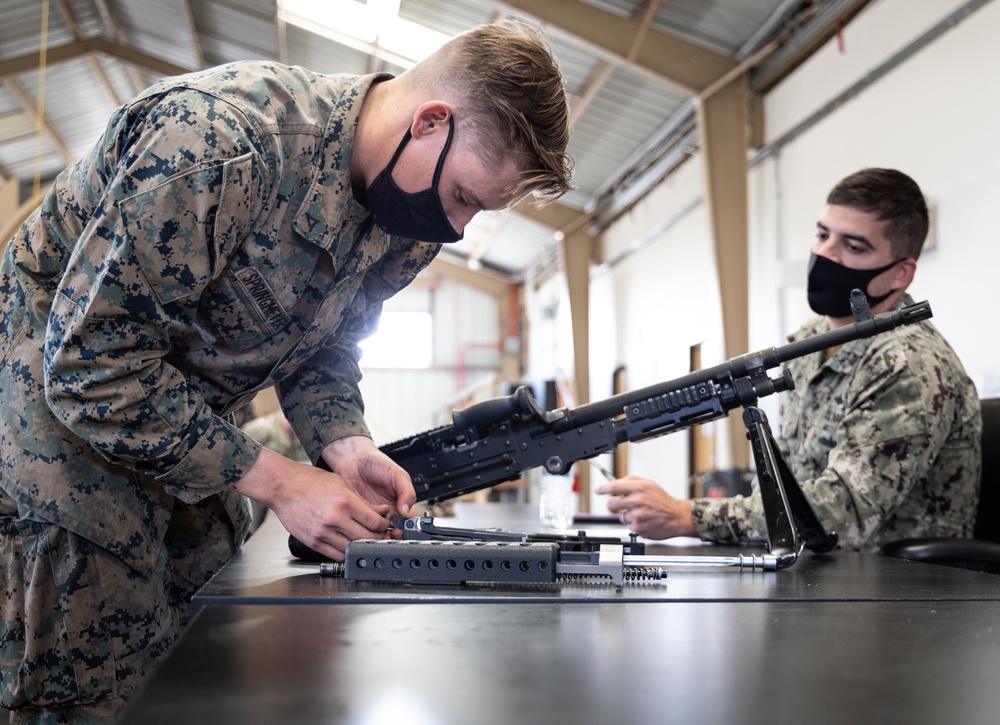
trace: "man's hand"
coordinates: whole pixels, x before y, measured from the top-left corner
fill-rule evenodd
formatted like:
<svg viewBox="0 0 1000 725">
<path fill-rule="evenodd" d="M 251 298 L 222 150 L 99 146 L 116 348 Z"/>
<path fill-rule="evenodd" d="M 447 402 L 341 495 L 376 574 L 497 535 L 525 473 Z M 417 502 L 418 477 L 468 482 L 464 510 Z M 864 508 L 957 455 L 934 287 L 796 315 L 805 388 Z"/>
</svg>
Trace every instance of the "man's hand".
<svg viewBox="0 0 1000 725">
<path fill-rule="evenodd" d="M 693 524 L 690 502 L 676 499 L 651 480 L 635 476 L 628 476 L 598 486 L 594 491 L 598 494 L 611 494 L 606 504 L 609 510 L 620 515 L 622 522 L 629 526 L 629 530 L 647 539 L 664 539 L 677 536 L 698 536 Z"/>
<path fill-rule="evenodd" d="M 334 441 L 325 448 L 322 455 L 331 470 L 343 478 L 354 491 L 370 504 L 386 504 L 392 511 L 407 515 L 411 506 L 415 503 L 416 497 L 409 474 L 391 459 L 379 450 L 372 440 L 365 436 L 351 436 Z"/>
<path fill-rule="evenodd" d="M 264 448 L 257 461 L 242 479 L 234 485 L 234 489 L 271 508 L 288 532 L 308 547 L 337 561 L 343 561 L 347 546 L 352 540 L 385 537 L 388 527 L 387 516 L 395 511 L 406 512 L 416 499 L 407 473 L 378 451 L 369 438 L 368 442 L 367 446 L 359 441 L 339 448 L 332 460 L 324 454 L 327 462 L 345 472 L 332 473 L 310 465 L 297 463 Z"/>
</svg>

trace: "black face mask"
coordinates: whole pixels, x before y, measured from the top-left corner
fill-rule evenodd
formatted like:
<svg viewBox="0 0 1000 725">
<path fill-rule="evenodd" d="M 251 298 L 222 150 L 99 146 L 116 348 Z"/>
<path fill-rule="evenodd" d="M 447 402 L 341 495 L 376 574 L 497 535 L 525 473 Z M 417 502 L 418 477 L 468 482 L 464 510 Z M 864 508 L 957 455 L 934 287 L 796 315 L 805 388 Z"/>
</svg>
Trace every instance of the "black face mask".
<svg viewBox="0 0 1000 725">
<path fill-rule="evenodd" d="M 452 243 L 461 240 L 464 234 L 455 231 L 444 211 L 438 188 L 445 157 L 451 145 L 455 122 L 450 118 L 449 134 L 436 166 L 431 187 L 420 192 L 408 193 L 399 188 L 392 178 L 392 172 L 399 157 L 412 135 L 408 129 L 389 163 L 367 189 L 363 203 L 372 213 L 376 224 L 388 233 L 431 243 Z"/>
<path fill-rule="evenodd" d="M 889 297 L 892 291 L 883 295 L 872 296 L 867 293 L 868 284 L 877 276 L 893 267 L 900 259 L 880 268 L 865 270 L 851 269 L 812 252 L 808 269 L 808 299 L 811 309 L 818 314 L 835 318 L 851 316 L 850 294 L 853 289 L 859 289 L 865 293 L 870 307 L 874 307 Z"/>
</svg>

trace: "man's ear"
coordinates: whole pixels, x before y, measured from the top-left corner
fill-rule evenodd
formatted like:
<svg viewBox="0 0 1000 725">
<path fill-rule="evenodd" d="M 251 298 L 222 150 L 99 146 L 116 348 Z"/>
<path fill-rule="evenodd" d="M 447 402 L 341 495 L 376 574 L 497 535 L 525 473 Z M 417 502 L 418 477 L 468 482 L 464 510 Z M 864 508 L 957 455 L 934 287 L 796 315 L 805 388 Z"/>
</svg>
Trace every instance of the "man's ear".
<svg viewBox="0 0 1000 725">
<path fill-rule="evenodd" d="M 891 282 L 891 289 L 894 290 L 904 289 L 909 286 L 913 279 L 917 265 L 916 259 L 908 258 L 901 259 L 894 269 Z"/>
<path fill-rule="evenodd" d="M 437 130 L 443 128 L 447 130 L 447 124 L 452 115 L 452 108 L 447 102 L 436 100 L 423 103 L 415 110 L 410 130 L 412 138 L 417 139 L 425 135 L 433 133 Z"/>
</svg>

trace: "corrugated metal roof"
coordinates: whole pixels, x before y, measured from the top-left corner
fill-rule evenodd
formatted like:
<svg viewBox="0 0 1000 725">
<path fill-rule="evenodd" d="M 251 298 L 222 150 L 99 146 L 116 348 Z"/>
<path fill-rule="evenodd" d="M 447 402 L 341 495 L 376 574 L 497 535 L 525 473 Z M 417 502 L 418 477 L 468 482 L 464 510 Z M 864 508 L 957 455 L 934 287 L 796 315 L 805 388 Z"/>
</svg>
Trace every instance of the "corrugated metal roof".
<svg viewBox="0 0 1000 725">
<path fill-rule="evenodd" d="M 88 153 L 116 105 L 172 70 L 194 69 L 244 59 L 282 59 L 324 73 L 400 72 L 404 69 L 374 59 L 368 54 L 278 20 L 275 0 L 68 0 L 49 3 L 47 49 L 71 58 L 54 61 L 46 69 L 45 113 L 49 122 L 76 157 Z M 549 17 L 542 25 L 552 33 L 554 52 L 565 77 L 570 105 L 584 104 L 575 114 L 570 150 L 576 160 L 576 190 L 560 200 L 569 210 L 587 210 L 623 177 L 633 157 L 648 148 L 676 112 L 690 100 L 675 81 L 601 47 L 605 27 L 594 28 L 585 39 L 566 29 L 574 24 Z M 784 14 L 795 10 L 789 0 L 658 0 L 651 27 L 733 59 L 759 30 L 777 28 Z M 43 3 L 38 0 L 2 0 L 0 31 L 0 116 L 30 111 L 13 92 L 17 83 L 37 102 L 40 85 L 36 58 L 40 46 Z M 460 254 L 482 253 L 481 263 L 517 278 L 554 243 L 551 229 L 513 214 L 501 224 L 489 218 L 468 228 L 465 241 L 451 249 Z M 509 14 L 531 18 L 531 4 L 490 0 L 400 0 L 399 16 L 450 36 Z M 67 164 L 52 137 L 21 132 L 0 138 L 0 175 L 31 179 L 38 170 L 48 180 Z M 631 20 L 636 37 L 650 0 L 564 0 L 566 18 L 596 11 Z M 147 55 L 149 62 L 128 66 L 115 56 L 85 54 L 79 43 L 95 37 L 120 42 L 122 52 L 134 49 Z M 484 234 L 492 240 L 484 252 L 476 237 Z"/>
<path fill-rule="evenodd" d="M 299 65 L 319 73 L 331 73 L 365 74 L 369 72 L 369 58 L 367 54 L 349 47 L 333 43 L 315 34 L 294 26 L 289 26 L 287 30 L 287 42 L 288 48 L 286 61 L 291 65 Z"/>
<path fill-rule="evenodd" d="M 788 0 L 660 0 L 653 22 L 653 27 L 730 56 L 734 55 L 753 35 Z M 645 13 L 648 3 L 644 0 L 587 0 L 590 4 L 625 18 L 639 18 Z"/>
<path fill-rule="evenodd" d="M 672 0 L 665 4 L 656 17 L 653 27 L 673 33 L 730 56 L 734 56 L 740 49 L 769 18 L 776 11 L 783 5 L 784 0 L 717 0 L 713 3 L 700 0 Z"/>
<path fill-rule="evenodd" d="M 114 18 L 123 38 L 127 38 L 129 43 L 157 57 L 184 67 L 193 69 L 199 67 L 197 52 L 201 40 L 193 35 L 187 19 L 189 11 L 186 0 L 128 0 L 114 3 Z"/>
<path fill-rule="evenodd" d="M 4 58 L 15 56 L 35 51 L 40 47 L 42 20 L 42 5 L 36 0 L 5 0 L 2 7 L 0 27 L 0 49 Z M 68 28 L 50 13 L 50 20 L 47 37 L 49 46 L 70 42 L 74 39 Z"/>
<path fill-rule="evenodd" d="M 248 1 L 235 4 L 218 2 L 192 2 L 192 8 L 207 66 L 212 66 L 239 60 L 278 60 L 278 35 L 275 24 L 275 2 Z"/>
<path fill-rule="evenodd" d="M 568 196 L 568 202 L 582 208 L 587 201 L 603 190 L 623 159 L 631 156 L 644 145 L 655 132 L 660 129 L 687 99 L 663 84 L 654 83 L 645 76 L 623 68 L 615 71 L 603 90 L 574 125 L 570 148 L 577 162 L 576 179 L 579 189 Z"/>
<path fill-rule="evenodd" d="M 400 0 L 399 17 L 442 32 L 449 36 L 456 35 L 478 25 L 491 22 L 496 16 L 496 10 L 473 2 L 454 2 L 454 0 Z"/>
<path fill-rule="evenodd" d="M 490 266 L 504 270 L 520 270 L 529 266 L 551 245 L 555 242 L 552 229 L 522 215 L 508 213 L 505 217 L 496 242 L 490 246 L 488 262 Z"/>
<path fill-rule="evenodd" d="M 57 128 L 60 136 L 76 157 L 86 154 L 103 132 L 108 119 L 108 109 L 114 107 L 115 103 L 100 87 L 95 87 L 92 81 L 92 71 L 85 59 L 63 63 L 53 68 L 46 74 L 45 85 L 46 100 L 45 114 L 51 124 Z M 30 73 L 19 77 L 22 83 L 35 99 L 39 96 L 39 73 Z M 53 164 L 65 166 L 68 162 L 59 158 Z M 101 103 L 94 103 L 94 95 L 101 97 Z"/>
</svg>

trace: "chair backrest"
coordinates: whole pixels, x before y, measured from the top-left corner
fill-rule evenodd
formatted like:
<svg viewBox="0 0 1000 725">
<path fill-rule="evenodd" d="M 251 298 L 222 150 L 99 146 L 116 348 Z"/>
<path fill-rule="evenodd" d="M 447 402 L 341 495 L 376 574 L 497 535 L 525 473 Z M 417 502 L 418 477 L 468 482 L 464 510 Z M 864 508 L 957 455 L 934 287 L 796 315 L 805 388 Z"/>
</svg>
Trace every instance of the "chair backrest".
<svg viewBox="0 0 1000 725">
<path fill-rule="evenodd" d="M 974 533 L 974 538 L 989 541 L 1000 542 L 1000 398 L 981 399 L 982 422 L 982 469 L 980 483 L 980 496 Z"/>
</svg>

